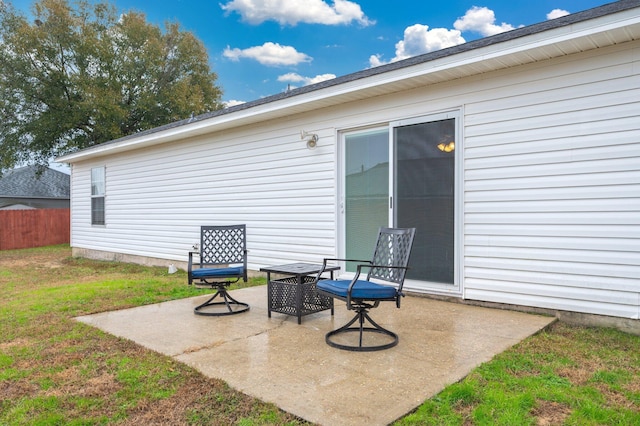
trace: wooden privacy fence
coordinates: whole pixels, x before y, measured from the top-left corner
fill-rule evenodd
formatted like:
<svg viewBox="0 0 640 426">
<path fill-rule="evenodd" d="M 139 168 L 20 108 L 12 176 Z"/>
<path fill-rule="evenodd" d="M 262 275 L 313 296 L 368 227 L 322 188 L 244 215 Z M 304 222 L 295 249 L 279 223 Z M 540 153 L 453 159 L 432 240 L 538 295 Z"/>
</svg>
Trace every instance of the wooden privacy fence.
<svg viewBox="0 0 640 426">
<path fill-rule="evenodd" d="M 69 243 L 70 239 L 70 209 L 34 209 L 32 210 L 0 210 L 0 250 L 4 250 L 37 247 L 56 244 Z"/>
</svg>

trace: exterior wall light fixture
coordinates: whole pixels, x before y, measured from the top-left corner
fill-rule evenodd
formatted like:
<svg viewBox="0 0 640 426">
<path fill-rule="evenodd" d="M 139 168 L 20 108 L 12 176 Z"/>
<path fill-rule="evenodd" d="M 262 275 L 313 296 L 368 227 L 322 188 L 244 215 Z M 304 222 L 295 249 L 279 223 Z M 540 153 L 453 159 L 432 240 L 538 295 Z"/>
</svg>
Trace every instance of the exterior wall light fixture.
<svg viewBox="0 0 640 426">
<path fill-rule="evenodd" d="M 306 145 L 308 149 L 315 149 L 317 145 L 317 143 L 319 139 L 318 135 L 313 133 L 309 133 L 303 130 L 301 132 L 301 140 L 305 140 L 306 141 Z"/>
</svg>

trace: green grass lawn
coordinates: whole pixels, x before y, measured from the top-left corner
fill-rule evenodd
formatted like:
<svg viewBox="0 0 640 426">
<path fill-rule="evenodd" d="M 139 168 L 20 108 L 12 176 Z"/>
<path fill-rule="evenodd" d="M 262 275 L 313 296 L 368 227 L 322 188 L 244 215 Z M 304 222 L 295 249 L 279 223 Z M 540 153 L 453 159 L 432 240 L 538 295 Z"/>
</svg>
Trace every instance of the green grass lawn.
<svg viewBox="0 0 640 426">
<path fill-rule="evenodd" d="M 235 425 L 300 425 L 306 422 L 273 406 L 230 389 L 224 382 L 205 377 L 193 369 L 174 360 L 74 320 L 75 316 L 200 295 L 202 291 L 186 285 L 186 273 L 170 274 L 163 268 L 72 258 L 70 247 L 63 245 L 35 249 L 0 251 L 0 425 L 191 424 Z M 465 380 L 450 386 L 396 424 L 509 425 L 640 425 L 640 337 L 606 329 L 585 328 L 556 324 L 551 328 L 528 339 L 476 369 Z M 245 285 L 262 285 L 263 279 L 253 279 Z"/>
<path fill-rule="evenodd" d="M 426 402 L 415 412 L 405 417 L 399 424 L 406 425 L 420 424 L 459 425 L 640 425 L 640 337 L 608 329 L 573 327 L 563 324 L 555 324 L 551 329 L 529 338 L 477 368 L 461 382 L 449 386 L 437 396 Z"/>
</svg>

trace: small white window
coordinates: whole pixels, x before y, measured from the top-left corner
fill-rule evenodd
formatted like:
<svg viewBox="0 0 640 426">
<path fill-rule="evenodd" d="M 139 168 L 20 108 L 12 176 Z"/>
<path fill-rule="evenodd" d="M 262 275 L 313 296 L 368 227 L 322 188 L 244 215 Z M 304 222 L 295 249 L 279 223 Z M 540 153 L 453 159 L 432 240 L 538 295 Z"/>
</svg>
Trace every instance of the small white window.
<svg viewBox="0 0 640 426">
<path fill-rule="evenodd" d="M 91 168 L 91 221 L 92 225 L 105 225 L 105 167 Z"/>
</svg>

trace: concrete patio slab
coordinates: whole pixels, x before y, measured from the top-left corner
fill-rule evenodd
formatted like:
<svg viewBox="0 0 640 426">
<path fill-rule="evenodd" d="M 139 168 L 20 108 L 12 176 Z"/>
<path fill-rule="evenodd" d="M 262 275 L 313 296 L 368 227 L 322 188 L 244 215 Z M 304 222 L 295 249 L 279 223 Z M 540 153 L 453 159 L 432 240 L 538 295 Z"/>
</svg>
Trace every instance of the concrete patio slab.
<svg viewBox="0 0 640 426">
<path fill-rule="evenodd" d="M 353 314 L 340 301 L 336 303 L 334 318 L 327 310 L 304 317 L 301 325 L 297 325 L 297 318 L 275 313 L 268 319 L 266 285 L 232 291 L 233 297 L 252 306 L 249 312 L 223 317 L 196 316 L 192 309 L 205 300 L 205 296 L 80 317 L 78 320 L 172 357 L 197 369 L 207 376 L 221 379 L 239 391 L 272 403 L 285 410 L 309 421 L 326 425 L 386 425 L 409 412 L 450 384 L 462 379 L 475 367 L 553 322 L 554 318 L 445 302 L 411 296 L 403 299 L 401 310 L 392 303 L 387 303 L 372 311 L 372 317 L 383 326 L 397 332 L 401 338 L 398 346 L 384 351 L 364 353 L 341 351 L 325 344 L 324 337 L 327 332 L 347 322 Z"/>
</svg>

